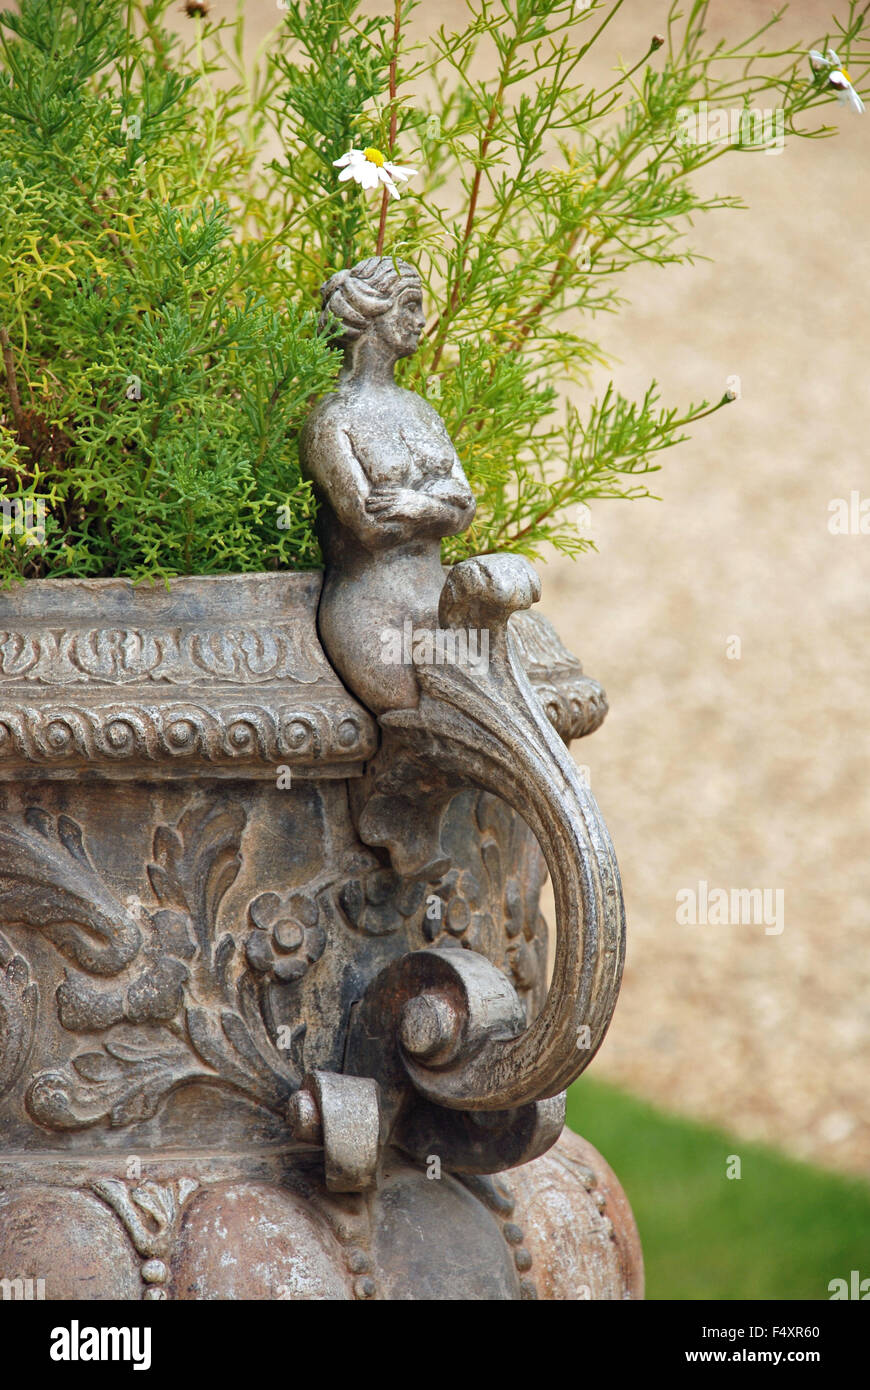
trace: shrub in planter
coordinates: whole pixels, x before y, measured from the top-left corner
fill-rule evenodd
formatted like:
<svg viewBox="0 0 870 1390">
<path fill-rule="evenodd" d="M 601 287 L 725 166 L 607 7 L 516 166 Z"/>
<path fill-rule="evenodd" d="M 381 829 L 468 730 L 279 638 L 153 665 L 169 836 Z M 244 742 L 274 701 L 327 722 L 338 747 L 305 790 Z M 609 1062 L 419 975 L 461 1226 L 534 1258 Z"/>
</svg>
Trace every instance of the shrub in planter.
<svg viewBox="0 0 870 1390">
<path fill-rule="evenodd" d="M 661 408 L 654 383 L 640 403 L 609 389 L 582 414 L 562 408 L 560 387 L 603 359 L 588 330 L 595 315 L 618 309 L 634 264 L 691 259 L 685 233 L 693 215 L 735 202 L 698 193 L 692 176 L 726 154 L 764 151 L 788 135 L 825 135 L 815 112 L 836 97 L 855 101 L 865 53 L 864 7 L 854 2 L 816 49 L 769 52 L 773 19 L 743 41 L 706 46 L 707 3 L 695 0 L 599 91 L 585 85 L 583 59 L 620 7 L 572 0 L 472 0 L 463 31 L 438 30 L 420 44 L 420 7 L 405 0 L 386 18 L 354 0 L 287 1 L 278 27 L 250 64 L 243 40 L 244 7 L 200 6 L 188 18 L 167 0 L 27 0 L 4 16 L 0 81 L 0 331 L 3 355 L 0 472 L 11 518 L 44 515 L 44 541 L 6 526 L 0 549 L 3 576 L 145 576 L 312 567 L 319 563 L 311 493 L 299 474 L 296 440 L 311 399 L 329 388 L 339 356 L 314 329 L 318 287 L 336 270 L 377 251 L 414 260 L 426 284 L 428 321 L 423 343 L 400 379 L 434 402 L 459 450 L 479 506 L 473 528 L 445 545 L 445 559 L 508 549 L 535 556 L 548 541 L 570 552 L 589 545 L 574 523 L 577 506 L 598 497 L 640 496 L 658 458 L 710 405 Z M 338 164 L 353 148 L 376 183 L 374 194 Z M 416 169 L 390 196 L 378 158 Z"/>
</svg>

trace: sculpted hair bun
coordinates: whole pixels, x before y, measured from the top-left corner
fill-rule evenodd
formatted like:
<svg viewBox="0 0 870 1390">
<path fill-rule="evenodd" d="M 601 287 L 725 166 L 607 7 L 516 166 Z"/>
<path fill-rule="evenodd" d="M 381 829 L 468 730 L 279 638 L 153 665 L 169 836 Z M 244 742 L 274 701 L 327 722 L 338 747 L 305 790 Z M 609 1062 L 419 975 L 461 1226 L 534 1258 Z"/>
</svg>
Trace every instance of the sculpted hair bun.
<svg viewBox="0 0 870 1390">
<path fill-rule="evenodd" d="M 368 324 L 389 309 L 399 290 L 412 287 L 419 288 L 421 283 L 417 270 L 407 262 L 394 260 L 390 257 L 370 257 L 358 263 L 351 269 L 342 269 L 331 277 L 320 289 L 322 308 L 318 324 L 320 332 L 326 331 L 331 318 L 339 319 L 343 331 L 338 341 L 344 347 L 359 337 Z"/>
<path fill-rule="evenodd" d="M 332 293 L 336 291 L 342 287 L 351 273 L 348 269 L 342 269 L 332 275 L 331 278 L 320 287 L 321 304 L 325 305 Z"/>
</svg>

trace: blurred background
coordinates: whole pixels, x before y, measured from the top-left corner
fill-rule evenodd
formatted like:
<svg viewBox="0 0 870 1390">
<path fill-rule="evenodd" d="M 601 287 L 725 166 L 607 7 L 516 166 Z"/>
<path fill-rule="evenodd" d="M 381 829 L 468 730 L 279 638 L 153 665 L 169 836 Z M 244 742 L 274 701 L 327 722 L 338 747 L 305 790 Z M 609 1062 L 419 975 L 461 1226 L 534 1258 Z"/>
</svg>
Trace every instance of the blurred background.
<svg viewBox="0 0 870 1390">
<path fill-rule="evenodd" d="M 622 287 L 633 299 L 622 315 L 595 324 L 623 394 L 638 398 L 655 377 L 666 405 L 720 397 L 735 376 L 741 399 L 695 427 L 691 441 L 668 453 L 650 485 L 662 501 L 594 503 L 589 530 L 599 549 L 575 561 L 553 558 L 543 566 L 543 610 L 608 693 L 611 710 L 603 729 L 575 748 L 612 832 L 624 879 L 629 938 L 624 987 L 609 1038 L 571 1098 L 570 1122 L 605 1153 L 633 1201 L 646 1251 L 649 1297 L 829 1297 L 827 1283 L 857 1267 L 870 1278 L 870 853 L 870 625 L 870 535 L 830 533 L 831 500 L 870 497 L 865 421 L 870 115 L 829 107 L 841 131 L 830 141 L 790 141 L 779 155 L 733 153 L 700 174 L 710 191 L 740 195 L 749 211 L 715 213 L 692 229 L 700 264 L 635 272 Z M 703 882 L 713 888 L 783 890 L 782 932 L 767 934 L 763 925 L 679 925 L 676 895 Z M 637 60 L 666 19 L 666 0 L 628 0 L 589 58 L 589 82 L 607 81 L 617 62 Z M 812 45 L 829 31 L 836 0 L 793 0 L 782 26 L 783 39 Z M 711 0 L 711 32 L 740 38 L 765 21 L 772 8 L 755 0 Z M 463 21 L 465 0 L 429 0 L 417 15 L 417 31 Z M 248 0 L 252 39 L 260 39 L 281 17 L 275 0 Z M 734 1156 L 741 1159 L 739 1180 L 726 1174 Z"/>
<path fill-rule="evenodd" d="M 694 227 L 692 242 L 710 262 L 636 274 L 625 314 L 598 327 L 606 346 L 622 360 L 615 373 L 621 391 L 635 397 L 654 376 L 667 403 L 717 397 L 738 376 L 742 399 L 694 428 L 692 441 L 670 452 L 650 485 L 663 501 L 593 504 L 592 533 L 600 549 L 572 564 L 556 559 L 545 568 L 544 607 L 564 638 L 608 691 L 612 711 L 599 735 L 576 747 L 612 832 L 623 872 L 630 936 L 624 992 L 595 1070 L 664 1105 L 833 1168 L 867 1174 L 870 1169 L 870 747 L 868 605 L 870 594 L 870 535 L 831 535 L 829 501 L 870 492 L 864 425 L 867 407 L 864 287 L 870 278 L 865 202 L 870 164 L 870 118 L 835 107 L 841 132 L 830 141 L 791 141 L 779 155 L 733 154 L 703 172 L 711 191 L 738 193 L 750 210 L 714 214 Z M 783 889 L 784 928 L 778 936 L 752 926 L 677 925 L 675 894 L 702 881 L 713 887 Z M 616 58 L 640 53 L 667 6 L 629 3 L 621 28 L 601 40 Z M 789 7 L 784 34 L 810 43 L 830 25 L 831 3 L 805 0 Z M 769 14 L 765 4 L 712 0 L 711 17 L 723 34 L 747 32 Z"/>
</svg>

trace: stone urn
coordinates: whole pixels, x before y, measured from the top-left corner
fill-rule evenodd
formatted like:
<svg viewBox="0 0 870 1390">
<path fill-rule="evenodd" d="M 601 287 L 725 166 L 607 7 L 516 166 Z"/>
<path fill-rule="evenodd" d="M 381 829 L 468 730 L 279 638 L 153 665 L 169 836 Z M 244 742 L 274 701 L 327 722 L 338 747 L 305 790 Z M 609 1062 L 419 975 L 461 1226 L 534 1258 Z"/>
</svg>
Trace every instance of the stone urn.
<svg viewBox="0 0 870 1390">
<path fill-rule="evenodd" d="M 640 1296 L 642 1263 L 631 1213 L 609 1168 L 583 1141 L 564 1135 L 564 1091 L 600 1046 L 616 1003 L 625 950 L 619 873 L 604 822 L 565 745 L 601 723 L 604 695 L 531 608 L 541 592 L 536 572 L 517 554 L 485 554 L 442 568 L 441 541 L 470 527 L 477 505 L 443 421 L 428 402 L 394 382 L 395 362 L 415 352 L 423 326 L 421 278 L 409 263 L 374 256 L 333 276 L 322 289 L 324 326 L 336 325 L 345 359 L 334 390 L 313 408 L 299 438 L 300 462 L 314 489 L 324 572 L 190 578 L 151 588 L 123 580 L 33 581 L 0 596 L 0 1277 L 13 1292 L 59 1299 L 613 1299 Z M 551 982 L 539 893 L 547 867 L 554 883 L 555 947 Z"/>
<path fill-rule="evenodd" d="M 615 1299 L 641 1296 L 641 1259 L 631 1212 L 610 1169 L 586 1142 L 562 1131 L 563 1098 L 541 1100 L 518 1072 L 514 1101 L 494 1109 L 450 1090 L 475 1058 L 525 1038 L 547 999 L 547 930 L 537 902 L 546 867 L 535 837 L 505 799 L 470 785 L 453 793 L 440 825 L 445 861 L 430 879 L 398 873 L 385 850 L 360 838 L 359 796 L 383 738 L 376 719 L 342 685 L 324 654 L 315 626 L 321 573 L 181 579 L 168 590 L 116 580 L 30 582 L 0 597 L 0 1276 L 19 1297 L 38 1289 L 48 1299 Z M 606 711 L 603 695 L 543 618 L 520 612 L 509 620 L 513 652 L 556 738 L 566 741 L 592 732 Z M 582 1035 L 572 1061 L 579 1071 L 598 1040 Z M 599 990 L 606 961 L 586 932 Z M 566 989 L 559 957 L 551 993 Z"/>
</svg>

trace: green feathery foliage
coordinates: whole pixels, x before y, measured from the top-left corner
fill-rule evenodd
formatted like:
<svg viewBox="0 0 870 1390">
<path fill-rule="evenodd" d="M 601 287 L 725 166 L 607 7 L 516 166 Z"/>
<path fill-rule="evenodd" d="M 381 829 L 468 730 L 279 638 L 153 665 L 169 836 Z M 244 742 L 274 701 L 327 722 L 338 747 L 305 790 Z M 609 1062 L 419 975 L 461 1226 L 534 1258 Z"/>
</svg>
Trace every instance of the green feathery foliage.
<svg viewBox="0 0 870 1390">
<path fill-rule="evenodd" d="M 867 73 L 866 3 L 850 2 L 810 64 L 807 47 L 768 47 L 783 10 L 740 42 L 711 44 L 706 37 L 707 0 L 672 4 L 667 29 L 601 90 L 583 83 L 583 61 L 624 0 L 468 0 L 465 29 L 419 38 L 418 0 L 397 0 L 387 16 L 366 0 L 280 0 L 278 26 L 250 63 L 244 41 L 244 3 L 229 20 L 179 15 L 173 0 L 23 0 L 0 17 L 0 454 L 3 518 L 0 577 L 129 575 L 135 578 L 317 565 L 313 498 L 299 471 L 295 440 L 312 398 L 330 388 L 339 356 L 316 330 L 317 287 L 336 269 L 377 251 L 417 263 L 429 294 L 429 323 L 420 351 L 401 368 L 403 383 L 426 394 L 446 420 L 480 504 L 473 529 L 445 545 L 445 559 L 499 549 L 538 555 L 544 542 L 573 553 L 591 545 L 576 525 L 577 507 L 595 498 L 649 496 L 643 479 L 693 422 L 727 402 L 663 409 L 654 382 L 641 403 L 628 402 L 611 387 L 582 414 L 564 404 L 564 389 L 605 359 L 588 332 L 592 317 L 623 304 L 623 274 L 639 263 L 692 261 L 686 232 L 696 213 L 739 204 L 696 192 L 692 175 L 725 153 L 767 149 L 783 135 L 824 136 L 831 127 L 800 119 L 836 97 L 830 77 L 842 60 L 859 92 Z M 337 158 L 368 146 L 418 171 L 395 201 L 338 178 Z M 691 118 L 699 103 L 739 115 L 726 132 L 692 137 Z"/>
</svg>

